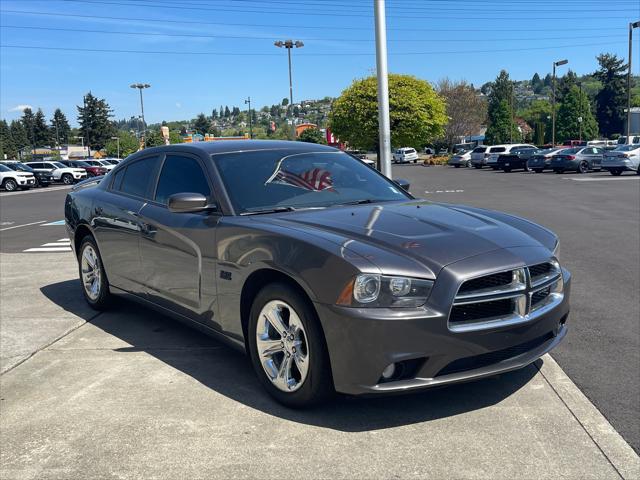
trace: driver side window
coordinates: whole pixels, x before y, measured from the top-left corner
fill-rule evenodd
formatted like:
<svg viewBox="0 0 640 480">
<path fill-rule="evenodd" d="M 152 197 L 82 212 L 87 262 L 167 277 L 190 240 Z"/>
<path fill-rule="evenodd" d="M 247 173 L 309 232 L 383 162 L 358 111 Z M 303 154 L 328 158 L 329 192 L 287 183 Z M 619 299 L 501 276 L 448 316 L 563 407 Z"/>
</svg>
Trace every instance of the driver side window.
<svg viewBox="0 0 640 480">
<path fill-rule="evenodd" d="M 170 196 L 177 193 L 199 193 L 210 199 L 211 197 L 211 191 L 205 174 L 198 161 L 190 157 L 170 154 L 166 156 L 158 182 L 155 197 L 156 202 L 166 205 Z"/>
</svg>

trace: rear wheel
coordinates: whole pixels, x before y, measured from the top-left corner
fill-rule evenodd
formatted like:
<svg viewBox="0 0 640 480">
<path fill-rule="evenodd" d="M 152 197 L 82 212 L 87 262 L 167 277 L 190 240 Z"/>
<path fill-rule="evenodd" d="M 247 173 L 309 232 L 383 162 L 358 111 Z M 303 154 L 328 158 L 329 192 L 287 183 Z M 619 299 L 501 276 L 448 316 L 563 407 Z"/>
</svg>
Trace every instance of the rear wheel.
<svg viewBox="0 0 640 480">
<path fill-rule="evenodd" d="M 577 172 L 581 174 L 587 173 L 589 169 L 588 164 L 586 161 L 582 161 L 578 166 Z"/>
<path fill-rule="evenodd" d="M 482 167 L 482 165 L 476 164 L 474 164 L 474 167 L 477 169 L 481 169 Z"/>
<path fill-rule="evenodd" d="M 511 168 L 507 167 L 504 167 L 503 170 L 505 173 L 509 173 L 511 172 Z"/>
<path fill-rule="evenodd" d="M 454 167 L 456 168 L 460 168 L 460 164 L 455 164 Z"/>
<path fill-rule="evenodd" d="M 622 170 L 618 169 L 614 169 L 610 170 L 611 175 L 618 176 L 620 176 L 622 174 Z"/>
<path fill-rule="evenodd" d="M 10 178 L 4 181 L 3 186 L 3 187 L 6 191 L 11 192 L 16 190 L 18 186 L 16 181 Z"/>
<path fill-rule="evenodd" d="M 285 283 L 273 283 L 263 288 L 254 299 L 249 320 L 248 341 L 251 360 L 255 371 L 264 388 L 279 402 L 287 406 L 296 408 L 310 406 L 327 400 L 333 392 L 333 387 L 328 355 L 322 330 L 312 305 L 295 289 Z"/>
<path fill-rule="evenodd" d="M 74 183 L 74 180 L 72 175 L 68 173 L 64 173 L 66 174 L 63 174 L 61 179 L 64 184 L 66 185 L 70 185 Z"/>
<path fill-rule="evenodd" d="M 85 299 L 90 306 L 97 310 L 102 310 L 108 307 L 111 297 L 109 289 L 109 285 L 98 248 L 94 239 L 91 235 L 87 235 L 82 240 L 78 255 L 79 272 Z"/>
</svg>

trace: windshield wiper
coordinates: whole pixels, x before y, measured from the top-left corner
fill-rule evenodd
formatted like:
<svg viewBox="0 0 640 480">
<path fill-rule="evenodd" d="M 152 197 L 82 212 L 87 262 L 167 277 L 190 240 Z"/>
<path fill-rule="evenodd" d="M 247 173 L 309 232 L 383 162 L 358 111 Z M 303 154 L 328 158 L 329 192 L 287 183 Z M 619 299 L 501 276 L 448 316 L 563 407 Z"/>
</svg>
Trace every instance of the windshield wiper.
<svg viewBox="0 0 640 480">
<path fill-rule="evenodd" d="M 266 209 L 243 212 L 239 215 L 245 216 L 250 215 L 257 215 L 274 213 L 289 212 L 296 211 L 296 208 L 289 206 L 283 207 L 277 207 Z"/>
<path fill-rule="evenodd" d="M 356 205 L 369 204 L 374 203 L 374 200 L 370 199 L 361 199 L 363 200 L 359 200 L 348 202 L 337 204 L 340 205 Z"/>
</svg>

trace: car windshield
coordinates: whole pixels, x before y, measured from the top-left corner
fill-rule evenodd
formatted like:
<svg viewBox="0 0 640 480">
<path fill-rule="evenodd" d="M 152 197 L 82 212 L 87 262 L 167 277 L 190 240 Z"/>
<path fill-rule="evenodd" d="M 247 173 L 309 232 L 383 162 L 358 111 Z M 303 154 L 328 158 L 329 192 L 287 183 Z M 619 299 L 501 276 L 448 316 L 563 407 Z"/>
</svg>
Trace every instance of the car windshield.
<svg viewBox="0 0 640 480">
<path fill-rule="evenodd" d="M 87 162 L 81 161 L 76 161 L 70 165 L 73 167 L 89 167 L 92 165 Z"/>
<path fill-rule="evenodd" d="M 401 200 L 411 198 L 402 189 L 363 163 L 342 152 L 319 152 L 287 154 L 281 150 L 262 150 L 264 151 L 243 152 L 215 155 L 213 157 L 234 207 L 239 213 L 282 208 L 303 208 L 326 207 L 348 203 L 370 203 Z"/>
<path fill-rule="evenodd" d="M 569 149 L 564 149 L 558 152 L 558 154 L 564 155 L 575 154 L 582 149 L 580 148 L 567 148 Z"/>
<path fill-rule="evenodd" d="M 12 170 L 3 164 L 0 164 L 0 172 L 8 172 L 12 171 Z"/>
<path fill-rule="evenodd" d="M 55 167 L 60 168 L 68 168 L 65 165 L 59 162 L 51 162 Z"/>
<path fill-rule="evenodd" d="M 637 145 L 623 145 L 616 148 L 614 149 L 617 151 L 632 151 L 640 148 L 640 144 L 635 144 Z"/>
</svg>

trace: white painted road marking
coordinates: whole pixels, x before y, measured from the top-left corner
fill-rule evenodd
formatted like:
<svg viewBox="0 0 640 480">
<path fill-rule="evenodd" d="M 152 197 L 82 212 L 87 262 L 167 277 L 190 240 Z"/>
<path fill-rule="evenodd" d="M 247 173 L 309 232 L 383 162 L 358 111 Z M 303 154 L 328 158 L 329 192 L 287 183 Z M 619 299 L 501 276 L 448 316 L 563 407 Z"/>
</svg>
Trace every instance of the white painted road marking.
<svg viewBox="0 0 640 480">
<path fill-rule="evenodd" d="M 68 241 L 66 242 L 56 242 L 43 244 L 42 247 L 66 247 L 70 245 L 70 242 Z"/>
<path fill-rule="evenodd" d="M 57 220 L 59 221 L 55 221 L 47 223 L 46 223 L 43 225 L 40 226 L 54 226 L 63 225 L 65 224 L 65 220 Z"/>
<path fill-rule="evenodd" d="M 31 248 L 22 251 L 27 253 L 42 252 L 67 252 L 71 251 L 70 242 L 69 238 L 63 238 L 56 242 L 46 243 L 39 247 Z"/>
<path fill-rule="evenodd" d="M 457 189 L 455 190 L 443 190 L 429 191 L 425 191 L 426 194 L 441 193 L 462 193 L 465 191 L 461 189 Z"/>
<path fill-rule="evenodd" d="M 41 224 L 46 222 L 46 220 L 41 220 L 43 221 L 39 221 L 26 224 L 13 226 L 0 229 L 0 231 L 4 231 L 13 229 L 18 228 L 34 225 Z"/>
<path fill-rule="evenodd" d="M 57 187 L 53 187 L 33 189 L 24 191 L 14 192 L 3 192 L 1 196 L 20 195 L 38 193 L 44 193 L 53 191 L 69 189 L 73 187 L 70 186 L 61 186 Z"/>
<path fill-rule="evenodd" d="M 634 180 L 640 179 L 640 176 L 636 175 L 635 176 L 613 177 L 602 177 L 580 178 L 562 177 L 562 179 L 583 182 L 611 181 Z"/>
</svg>

